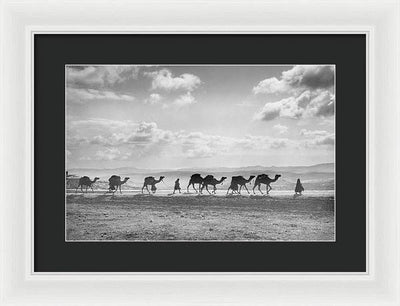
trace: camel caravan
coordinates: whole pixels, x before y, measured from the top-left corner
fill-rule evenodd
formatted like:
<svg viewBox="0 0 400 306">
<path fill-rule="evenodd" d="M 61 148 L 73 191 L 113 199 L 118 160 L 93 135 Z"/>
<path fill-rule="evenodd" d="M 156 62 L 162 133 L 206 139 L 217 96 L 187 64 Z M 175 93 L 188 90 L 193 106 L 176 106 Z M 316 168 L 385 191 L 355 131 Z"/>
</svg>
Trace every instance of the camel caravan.
<svg viewBox="0 0 400 306">
<path fill-rule="evenodd" d="M 247 179 L 242 176 L 232 176 L 226 195 L 233 195 L 235 194 L 240 195 L 243 187 L 249 195 L 250 192 L 246 185 L 247 184 L 251 185 L 252 180 L 255 178 L 254 184 L 252 190 L 254 195 L 256 192 L 256 188 L 262 194 L 264 194 L 260 187 L 264 184 L 267 196 L 272 189 L 270 184 L 276 182 L 282 175 L 276 174 L 274 178 L 270 178 L 267 174 L 261 174 L 256 176 L 252 175 Z M 187 193 L 190 193 L 189 188 L 191 187 L 198 194 L 203 194 L 204 189 L 210 194 L 216 194 L 217 189 L 217 185 L 221 185 L 228 177 L 221 177 L 220 179 L 216 179 L 213 175 L 207 175 L 203 177 L 199 174 L 192 174 L 187 187 Z M 142 195 L 146 189 L 148 194 L 156 193 L 157 189 L 156 185 L 163 181 L 165 177 L 161 175 L 158 180 L 154 176 L 144 177 L 144 182 L 141 191 Z M 122 195 L 121 186 L 129 180 L 129 177 L 125 177 L 122 181 L 120 176 L 113 175 L 108 179 L 109 185 L 107 192 L 112 192 L 113 194 L 119 190 Z M 84 193 L 83 188 L 85 188 L 86 194 L 89 188 L 93 191 L 93 184 L 100 178 L 96 177 L 92 180 L 87 176 L 84 176 L 79 179 L 75 192 L 77 192 L 80 187 L 82 193 Z M 175 182 L 173 192 L 174 195 L 178 190 L 181 194 L 180 180 L 178 177 Z M 299 179 L 295 190 L 298 190 Z M 211 193 L 208 187 L 212 188 Z M 68 174 L 67 177 L 67 186 L 68 182 Z"/>
</svg>

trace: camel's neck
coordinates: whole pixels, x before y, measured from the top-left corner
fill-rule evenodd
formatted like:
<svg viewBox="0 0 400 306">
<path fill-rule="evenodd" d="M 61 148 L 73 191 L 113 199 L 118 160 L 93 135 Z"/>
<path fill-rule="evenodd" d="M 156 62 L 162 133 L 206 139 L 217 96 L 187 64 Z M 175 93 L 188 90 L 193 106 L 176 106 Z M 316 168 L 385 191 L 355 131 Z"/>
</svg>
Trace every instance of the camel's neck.
<svg viewBox="0 0 400 306">
<path fill-rule="evenodd" d="M 155 180 L 155 183 L 158 183 L 162 181 L 162 178 L 158 179 L 160 180 Z"/>
<path fill-rule="evenodd" d="M 272 182 L 276 182 L 277 181 L 279 177 L 274 177 L 276 178 L 272 179 Z"/>
<path fill-rule="evenodd" d="M 253 178 L 254 177 L 250 177 L 250 178 L 246 180 L 246 183 L 250 182 Z"/>
<path fill-rule="evenodd" d="M 218 182 L 218 183 L 222 183 L 224 180 L 222 177 Z"/>
<path fill-rule="evenodd" d="M 94 183 L 99 179 L 96 178 L 92 181 L 91 180 L 92 185 Z"/>
<path fill-rule="evenodd" d="M 128 181 L 126 180 L 125 180 L 121 182 L 121 185 L 126 183 Z"/>
</svg>

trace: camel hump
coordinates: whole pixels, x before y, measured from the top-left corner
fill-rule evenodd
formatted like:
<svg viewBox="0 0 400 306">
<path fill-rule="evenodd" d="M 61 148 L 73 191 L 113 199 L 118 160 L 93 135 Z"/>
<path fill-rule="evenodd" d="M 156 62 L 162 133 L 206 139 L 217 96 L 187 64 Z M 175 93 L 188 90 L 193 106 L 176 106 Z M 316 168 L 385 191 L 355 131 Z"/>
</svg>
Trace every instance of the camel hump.
<svg viewBox="0 0 400 306">
<path fill-rule="evenodd" d="M 191 174 L 191 178 L 201 178 L 201 175 L 197 173 L 192 175 Z"/>
<path fill-rule="evenodd" d="M 210 180 L 214 178 L 214 176 L 212 175 L 208 175 L 203 179 L 206 180 Z"/>
<path fill-rule="evenodd" d="M 152 176 L 147 176 L 149 177 L 145 177 L 145 180 L 154 179 L 154 177 Z"/>
<path fill-rule="evenodd" d="M 116 179 L 120 179 L 120 176 L 114 175 L 112 175 L 109 179 L 109 181 L 116 180 Z"/>
<path fill-rule="evenodd" d="M 91 179 L 87 176 L 83 176 L 82 178 L 81 176 L 81 180 L 88 180 L 89 178 L 89 180 Z"/>
</svg>

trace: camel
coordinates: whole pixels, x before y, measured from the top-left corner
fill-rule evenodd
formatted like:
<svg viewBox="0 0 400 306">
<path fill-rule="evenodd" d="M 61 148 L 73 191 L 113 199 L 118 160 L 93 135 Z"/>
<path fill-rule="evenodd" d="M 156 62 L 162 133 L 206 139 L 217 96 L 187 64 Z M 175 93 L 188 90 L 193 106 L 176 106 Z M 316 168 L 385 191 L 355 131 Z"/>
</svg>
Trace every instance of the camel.
<svg viewBox="0 0 400 306">
<path fill-rule="evenodd" d="M 114 175 L 109 178 L 109 191 L 112 191 L 113 193 L 114 194 L 118 189 L 119 188 L 121 194 L 122 194 L 121 187 L 121 185 L 125 184 L 129 179 L 129 177 L 125 177 L 123 181 L 121 181 L 121 177 L 116 175 Z"/>
<path fill-rule="evenodd" d="M 216 194 L 216 185 L 218 184 L 222 184 L 222 182 L 228 177 L 223 177 L 219 180 L 215 179 L 213 175 L 207 175 L 203 180 L 202 186 L 201 187 L 200 192 L 201 194 L 203 190 L 205 187 L 207 191 L 210 195 L 211 194 L 209 190 L 208 189 L 208 185 L 212 185 L 213 187 L 213 193 Z"/>
<path fill-rule="evenodd" d="M 199 191 L 203 182 L 203 179 L 200 174 L 193 174 L 190 179 L 187 187 L 187 191 L 189 194 L 189 187 L 191 184 L 193 188 L 198 194 L 198 190 L 195 188 L 195 184 L 199 184 Z"/>
<path fill-rule="evenodd" d="M 154 177 L 150 176 L 151 177 L 147 177 L 144 179 L 144 183 L 142 189 L 142 194 L 145 187 L 150 195 L 150 192 L 148 188 L 148 185 L 151 185 L 151 189 L 154 194 L 156 190 L 156 186 L 155 185 L 160 182 L 165 178 L 164 176 L 160 176 L 159 180 L 155 179 Z"/>
<path fill-rule="evenodd" d="M 236 193 L 239 194 L 240 194 L 239 191 L 239 186 L 236 182 L 232 182 L 231 180 L 231 183 L 227 191 L 227 192 L 226 196 L 227 195 L 229 194 L 229 190 L 232 190 L 232 194 Z"/>
<path fill-rule="evenodd" d="M 252 175 L 247 180 L 242 176 L 233 176 L 231 182 L 231 184 L 227 191 L 227 195 L 229 192 L 229 190 L 232 190 L 232 193 L 236 191 L 237 192 L 240 194 L 241 194 L 241 190 L 243 186 L 247 191 L 250 195 L 249 189 L 248 191 L 246 184 L 249 183 L 251 184 L 252 179 L 256 176 Z M 238 186 L 240 186 L 239 188 L 238 190 Z"/>
<path fill-rule="evenodd" d="M 257 176 L 255 181 L 253 189 L 253 193 L 255 194 L 254 188 L 255 189 L 257 186 L 262 195 L 263 193 L 260 188 L 261 184 L 266 184 L 266 191 L 268 195 L 269 193 L 269 191 L 273 189 L 272 188 L 270 185 L 270 183 L 275 182 L 282 176 L 278 174 L 276 174 L 274 179 L 271 179 L 268 175 L 264 174 L 262 174 Z"/>
<path fill-rule="evenodd" d="M 100 178 L 97 177 L 96 176 L 92 182 L 88 176 L 84 176 L 79 179 L 78 187 L 77 185 L 76 189 L 76 193 L 79 187 L 81 187 L 82 194 L 83 192 L 83 186 L 87 187 L 86 188 L 86 194 L 89 187 L 90 189 L 91 187 L 92 193 L 93 191 L 92 185 Z"/>
</svg>

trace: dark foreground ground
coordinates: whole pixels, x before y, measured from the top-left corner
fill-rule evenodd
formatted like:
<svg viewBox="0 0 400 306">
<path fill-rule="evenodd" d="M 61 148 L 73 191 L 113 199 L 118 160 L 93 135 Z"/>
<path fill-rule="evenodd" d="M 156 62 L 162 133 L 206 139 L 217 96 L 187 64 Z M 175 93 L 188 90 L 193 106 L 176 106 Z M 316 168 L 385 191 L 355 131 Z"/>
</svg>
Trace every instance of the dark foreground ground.
<svg viewBox="0 0 400 306">
<path fill-rule="evenodd" d="M 334 197 L 312 197 L 302 196 L 295 198 L 291 196 L 270 197 L 262 196 L 249 197 L 236 196 L 232 197 L 214 196 L 165 196 L 119 195 L 114 196 L 94 194 L 68 194 L 66 205 L 66 240 L 73 240 L 249 240 L 288 240 L 292 241 L 329 240 L 335 240 L 334 231 Z"/>
</svg>

